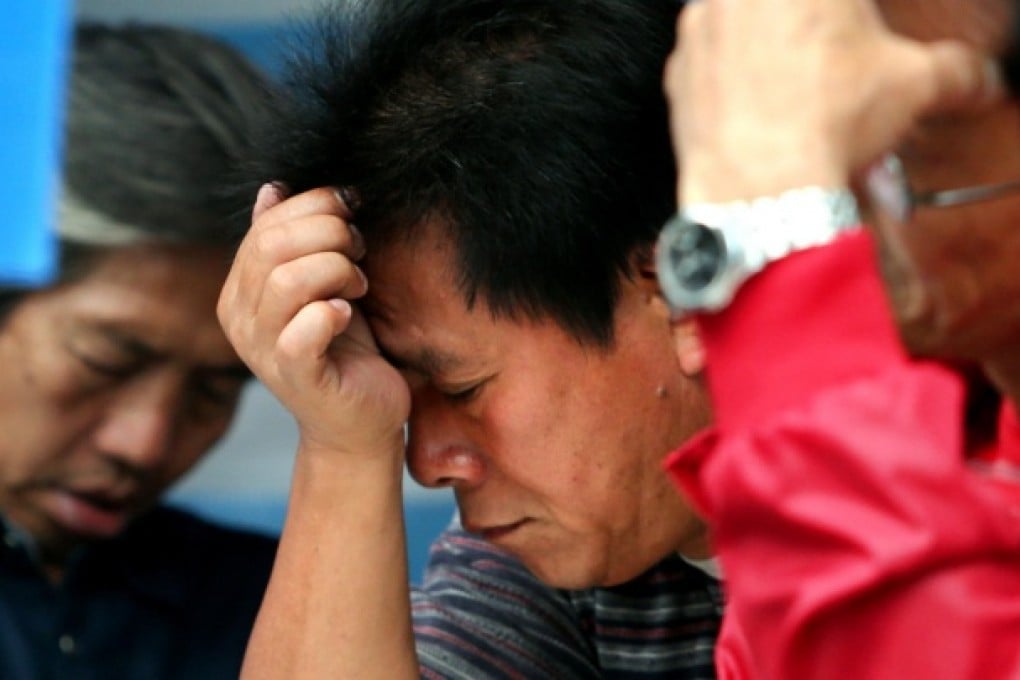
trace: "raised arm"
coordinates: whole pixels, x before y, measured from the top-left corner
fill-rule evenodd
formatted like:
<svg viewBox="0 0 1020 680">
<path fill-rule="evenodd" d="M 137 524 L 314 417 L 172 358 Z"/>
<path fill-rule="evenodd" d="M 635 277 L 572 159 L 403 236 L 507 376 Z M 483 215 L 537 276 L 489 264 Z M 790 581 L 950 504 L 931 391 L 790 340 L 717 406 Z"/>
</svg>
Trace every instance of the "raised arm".
<svg viewBox="0 0 1020 680">
<path fill-rule="evenodd" d="M 367 291 L 367 281 L 355 262 L 364 254 L 364 243 L 350 223 L 351 213 L 333 189 L 318 189 L 288 199 L 277 185 L 264 185 L 258 195 L 251 229 L 241 246 L 219 301 L 219 318 L 241 358 L 297 419 L 300 435 L 287 518 L 272 576 L 248 649 L 242 675 L 246 678 L 307 678 L 418 677 L 411 625 L 401 491 L 403 460 L 403 426 L 410 408 L 410 392 L 402 376 L 381 357 L 367 325 L 352 302 Z"/>
<path fill-rule="evenodd" d="M 943 366 L 915 361 L 904 352 L 878 270 L 872 234 L 856 230 L 772 262 L 746 282 L 725 309 L 700 315 L 708 359 L 708 378 L 719 429 L 715 438 L 676 453 L 669 463 L 675 478 L 707 515 L 727 580 L 727 613 L 716 653 L 721 678 L 869 677 L 1014 678 L 1020 670 L 1017 552 L 1020 542 L 1015 511 L 987 480 L 966 466 L 963 449 L 962 388 L 957 376 Z M 1002 89 L 984 56 L 960 42 L 917 42 L 891 32 L 873 3 L 865 0 L 715 0 L 690 4 L 684 14 L 666 85 L 673 107 L 674 140 L 683 177 L 677 191 L 684 207 L 775 197 L 803 187 L 842 191 L 879 157 L 900 144 L 921 118 L 992 104 Z M 979 5 L 946 1 L 910 5 L 917 12 Z M 783 221 L 755 223 L 781 240 Z"/>
</svg>

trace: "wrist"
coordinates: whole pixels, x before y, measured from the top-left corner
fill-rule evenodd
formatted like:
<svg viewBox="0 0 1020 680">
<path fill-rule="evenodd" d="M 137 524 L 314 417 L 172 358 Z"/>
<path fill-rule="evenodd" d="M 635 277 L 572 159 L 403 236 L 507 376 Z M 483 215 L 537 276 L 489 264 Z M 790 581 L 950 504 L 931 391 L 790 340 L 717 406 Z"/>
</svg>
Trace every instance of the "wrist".
<svg viewBox="0 0 1020 680">
<path fill-rule="evenodd" d="M 352 491 L 389 486 L 389 482 L 402 480 L 404 463 L 404 443 L 402 432 L 399 437 L 394 437 L 389 441 L 382 441 L 355 450 L 324 446 L 315 442 L 302 440 L 298 446 L 294 467 L 293 493 L 314 494 L 323 493 L 336 500 L 338 494 L 346 494 Z"/>
<path fill-rule="evenodd" d="M 811 186 L 837 190 L 850 184 L 850 176 L 844 165 L 818 149 L 811 153 L 749 151 L 728 153 L 720 152 L 713 154 L 692 153 L 684 154 L 678 186 L 678 204 L 715 203 L 754 199 L 767 196 L 777 196 L 794 189 Z"/>
</svg>

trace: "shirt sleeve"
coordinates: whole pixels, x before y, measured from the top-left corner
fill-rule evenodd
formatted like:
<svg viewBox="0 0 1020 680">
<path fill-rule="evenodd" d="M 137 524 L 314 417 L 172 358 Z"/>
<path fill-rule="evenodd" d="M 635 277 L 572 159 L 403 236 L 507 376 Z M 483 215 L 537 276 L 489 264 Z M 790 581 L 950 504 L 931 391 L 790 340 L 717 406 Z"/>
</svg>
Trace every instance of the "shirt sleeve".
<svg viewBox="0 0 1020 680">
<path fill-rule="evenodd" d="M 422 677 L 452 679 L 549 677 L 554 678 L 596 678 L 600 676 L 591 644 L 581 629 L 565 595 L 540 583 L 516 560 L 497 548 L 458 529 L 448 529 L 433 544 L 422 587 L 412 590 L 412 608 L 415 639 Z"/>
<path fill-rule="evenodd" d="M 717 666 L 721 678 L 865 677 L 870 678 L 1016 678 L 1020 672 L 1020 514 L 989 481 L 966 466 L 963 454 L 963 387 L 957 376 L 939 365 L 912 361 L 902 352 L 881 284 L 869 235 L 861 230 L 825 247 L 796 253 L 751 280 L 725 312 L 700 319 L 708 356 L 708 380 L 718 428 L 672 455 L 666 464 L 674 479 L 708 518 L 727 582 L 728 607 L 717 649 Z"/>
</svg>

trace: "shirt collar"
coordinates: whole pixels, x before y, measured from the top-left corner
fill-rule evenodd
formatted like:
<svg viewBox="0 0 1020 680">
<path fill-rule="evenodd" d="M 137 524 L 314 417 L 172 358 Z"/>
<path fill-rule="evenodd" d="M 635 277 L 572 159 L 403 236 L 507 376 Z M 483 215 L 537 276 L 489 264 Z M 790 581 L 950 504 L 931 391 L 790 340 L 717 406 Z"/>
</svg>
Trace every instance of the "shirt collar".
<svg viewBox="0 0 1020 680">
<path fill-rule="evenodd" d="M 716 558 L 698 559 L 689 558 L 681 554 L 678 555 L 688 564 L 696 568 L 716 580 L 720 581 L 724 580 L 721 566 Z"/>
<path fill-rule="evenodd" d="M 113 539 L 84 547 L 69 561 L 63 582 L 78 578 L 118 581 L 140 595 L 169 606 L 183 606 L 193 573 L 189 566 L 197 557 L 190 554 L 168 554 L 172 548 L 159 539 L 162 533 L 158 527 L 160 511 L 157 510 L 137 520 L 121 535 Z M 0 514 L 0 551 L 21 552 L 39 569 L 37 542 L 32 535 Z"/>
<path fill-rule="evenodd" d="M 38 562 L 38 550 L 36 542 L 32 535 L 0 514 L 0 534 L 2 534 L 3 546 L 3 550 L 19 551 L 24 553 L 34 562 Z"/>
<path fill-rule="evenodd" d="M 124 533 L 108 542 L 93 545 L 94 554 L 109 567 L 110 571 L 140 594 L 170 606 L 182 607 L 195 574 L 194 563 L 200 558 L 195 552 L 184 549 L 163 526 L 164 511 L 157 509 L 135 520 Z"/>
</svg>

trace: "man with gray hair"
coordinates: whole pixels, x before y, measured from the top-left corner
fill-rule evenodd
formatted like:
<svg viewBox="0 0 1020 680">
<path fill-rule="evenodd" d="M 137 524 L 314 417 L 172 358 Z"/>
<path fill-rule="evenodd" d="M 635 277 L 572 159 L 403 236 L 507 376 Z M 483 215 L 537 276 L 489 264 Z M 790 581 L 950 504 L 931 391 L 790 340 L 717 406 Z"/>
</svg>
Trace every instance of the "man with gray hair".
<svg viewBox="0 0 1020 680">
<path fill-rule="evenodd" d="M 197 33 L 161 27 L 83 25 L 77 29 L 67 118 L 66 161 L 58 224 L 61 249 L 60 279 L 44 290 L 0 290 L 0 425 L 5 433 L 0 459 L 0 678 L 236 678 L 246 641 L 269 574 L 275 543 L 266 537 L 216 527 L 181 512 L 156 507 L 163 492 L 201 459 L 228 427 L 249 374 L 225 338 L 215 317 L 215 304 L 243 219 L 226 190 L 235 161 L 243 154 L 252 118 L 266 92 L 259 74 L 231 49 Z"/>
</svg>

